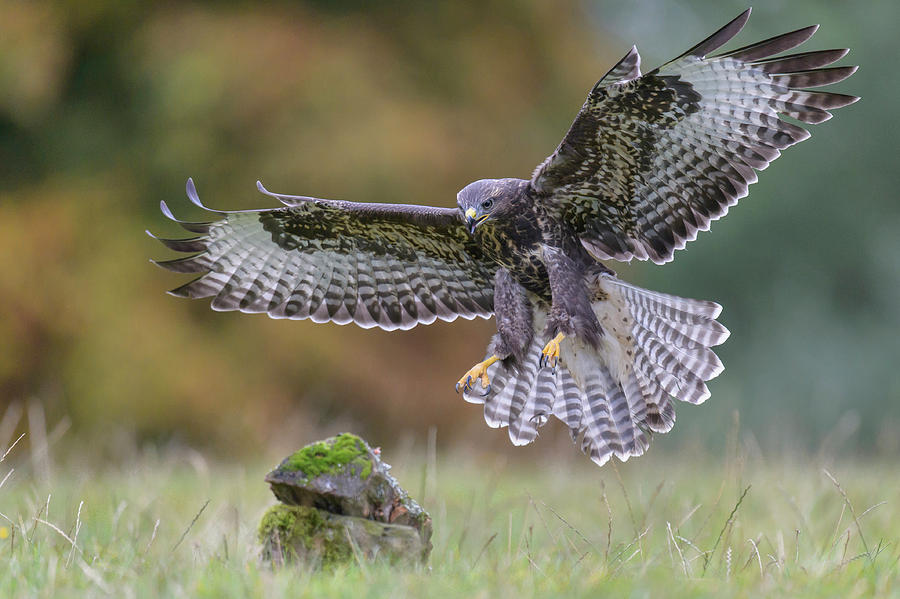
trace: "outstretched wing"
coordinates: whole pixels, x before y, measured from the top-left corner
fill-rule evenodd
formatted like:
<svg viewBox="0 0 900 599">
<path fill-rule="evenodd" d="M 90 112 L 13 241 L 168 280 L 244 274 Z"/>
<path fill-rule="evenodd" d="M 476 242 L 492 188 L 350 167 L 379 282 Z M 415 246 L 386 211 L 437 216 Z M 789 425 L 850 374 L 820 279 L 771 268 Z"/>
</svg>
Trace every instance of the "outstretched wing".
<svg viewBox="0 0 900 599">
<path fill-rule="evenodd" d="M 271 194 L 258 183 L 259 190 L 282 201 L 284 208 L 240 211 L 211 211 L 200 203 L 192 181 L 187 181 L 187 195 L 193 203 L 223 218 L 213 222 L 191 223 L 176 220 L 164 202 L 160 206 L 165 215 L 200 236 L 182 240 L 159 239 L 166 247 L 195 255 L 156 263 L 175 272 L 202 273 L 200 277 L 171 291 L 172 295 L 194 298 L 212 297 L 213 309 L 268 314 L 274 318 L 309 319 L 318 322 L 355 323 L 365 328 L 408 329 L 419 323 L 492 316 L 494 268 L 482 258 L 454 209 L 419 206 L 358 203 Z"/>
<path fill-rule="evenodd" d="M 782 114 L 806 123 L 819 123 L 832 117 L 828 110 L 854 103 L 856 96 L 802 90 L 834 83 L 849 77 L 857 67 L 821 68 L 845 56 L 847 49 L 816 51 L 775 58 L 771 56 L 803 44 L 818 28 L 808 27 L 716 56 L 707 56 L 738 33 L 749 17 L 750 9 L 672 62 L 641 76 L 637 51 L 634 47 L 592 90 L 559 148 L 533 172 L 532 186 L 551 211 L 568 222 L 591 252 L 603 259 L 650 259 L 659 264 L 671 261 L 673 254 L 748 193 L 748 185 L 757 181 L 756 171 L 765 169 L 787 147 L 810 137 L 806 130 L 779 118 Z"/>
</svg>

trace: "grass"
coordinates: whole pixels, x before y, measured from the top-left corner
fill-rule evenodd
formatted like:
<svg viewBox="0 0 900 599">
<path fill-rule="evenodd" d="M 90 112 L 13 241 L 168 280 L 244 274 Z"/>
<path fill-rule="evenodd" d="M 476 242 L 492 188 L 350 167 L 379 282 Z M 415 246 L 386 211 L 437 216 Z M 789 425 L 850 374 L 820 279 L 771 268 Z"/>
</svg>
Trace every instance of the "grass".
<svg viewBox="0 0 900 599">
<path fill-rule="evenodd" d="M 17 447 L 0 465 L 0 480 L 15 468 L 0 488 L 0 597 L 156 596 L 175 597 L 595 597 L 599 595 L 647 597 L 770 596 L 900 597 L 900 481 L 895 463 L 861 460 L 823 466 L 806 460 L 770 462 L 735 455 L 702 458 L 667 456 L 658 443 L 649 456 L 597 470 L 586 461 L 545 457 L 530 465 L 458 452 L 421 459 L 416 449 L 385 454 L 399 479 L 430 511 L 435 523 L 434 546 L 429 568 L 394 570 L 379 564 L 357 564 L 326 574 L 289 567 L 274 570 L 259 563 L 255 529 L 265 509 L 274 501 L 262 479 L 274 462 L 212 463 L 195 451 L 140 451 L 120 463 L 79 463 L 76 451 L 33 462 Z"/>
</svg>

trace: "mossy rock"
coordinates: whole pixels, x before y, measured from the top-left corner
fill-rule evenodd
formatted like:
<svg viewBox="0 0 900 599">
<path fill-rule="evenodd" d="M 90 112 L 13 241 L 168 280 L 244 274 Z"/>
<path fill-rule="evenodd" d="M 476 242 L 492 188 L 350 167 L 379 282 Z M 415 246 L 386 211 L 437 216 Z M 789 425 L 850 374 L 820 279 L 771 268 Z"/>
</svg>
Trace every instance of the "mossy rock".
<svg viewBox="0 0 900 599">
<path fill-rule="evenodd" d="M 288 505 L 315 507 L 333 514 L 361 517 L 387 523 L 413 526 L 430 537 L 430 518 L 389 473 L 390 465 L 382 461 L 364 440 L 355 435 L 344 433 L 337 436 L 308 445 L 284 459 L 280 465 L 265 477 L 276 498 Z"/>
<path fill-rule="evenodd" d="M 384 554 L 395 562 L 400 554 L 411 554 L 413 561 L 427 559 L 431 546 L 432 522 L 428 514 L 415 502 L 389 473 L 390 465 L 382 461 L 379 454 L 358 436 L 345 433 L 306 446 L 283 460 L 266 478 L 274 494 L 284 505 L 273 507 L 265 516 L 260 527 L 260 538 L 264 545 L 263 559 L 271 559 L 295 556 L 325 564 L 346 561 L 355 555 L 349 549 L 357 547 L 357 556 L 366 558 Z"/>
<path fill-rule="evenodd" d="M 432 546 L 420 536 L 417 530 L 409 526 L 388 524 L 358 517 L 331 514 L 312 507 L 302 506 L 276 505 L 268 510 L 260 523 L 259 538 L 263 546 L 262 559 L 278 563 L 298 561 L 316 567 L 328 568 L 361 560 L 385 560 L 391 563 L 405 563 L 414 564 L 426 561 Z"/>
</svg>

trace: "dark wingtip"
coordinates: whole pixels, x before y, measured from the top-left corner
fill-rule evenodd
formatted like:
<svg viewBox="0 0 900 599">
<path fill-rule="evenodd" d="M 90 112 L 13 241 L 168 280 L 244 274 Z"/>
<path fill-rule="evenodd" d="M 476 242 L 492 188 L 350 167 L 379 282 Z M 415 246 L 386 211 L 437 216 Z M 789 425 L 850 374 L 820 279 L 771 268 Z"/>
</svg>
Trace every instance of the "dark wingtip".
<svg viewBox="0 0 900 599">
<path fill-rule="evenodd" d="M 641 59 L 636 45 L 632 45 L 630 49 L 595 85 L 592 92 L 607 85 L 618 83 L 624 80 L 633 79 L 640 76 L 640 67 Z"/>
<path fill-rule="evenodd" d="M 166 248 L 181 252 L 202 252 L 208 250 L 208 238 L 202 237 L 198 237 L 187 239 L 177 239 L 161 238 L 153 234 L 148 230 L 146 230 L 147 235 L 163 244 Z"/>
<path fill-rule="evenodd" d="M 207 222 L 198 222 L 198 223 L 183 221 L 175 217 L 165 201 L 160 201 L 160 209 L 164 216 L 180 225 L 185 229 L 191 232 L 200 233 L 202 234 L 207 232 L 211 223 Z"/>
<path fill-rule="evenodd" d="M 190 201 L 197 206 L 206 210 L 211 210 L 203 205 L 200 200 L 193 181 L 192 178 L 188 178 L 186 185 L 186 193 Z"/>
<path fill-rule="evenodd" d="M 727 24 L 680 56 L 679 58 L 692 55 L 702 57 L 717 49 L 729 41 L 742 30 L 749 18 L 752 8 L 748 8 Z"/>
<path fill-rule="evenodd" d="M 264 186 L 260 180 L 257 180 L 256 184 L 259 192 L 270 197 L 276 198 L 280 201 L 283 201 L 281 195 L 271 192 Z"/>
<path fill-rule="evenodd" d="M 208 261 L 204 261 L 202 257 L 195 255 L 176 259 L 160 261 L 152 260 L 150 261 L 161 268 L 174 272 L 181 273 L 204 273 L 209 272 L 209 268 Z"/>
<path fill-rule="evenodd" d="M 825 67 L 845 57 L 850 49 L 843 49 L 834 49 L 805 52 L 787 56 L 771 57 L 756 61 L 752 63 L 759 66 L 768 74 L 783 74 Z"/>
<path fill-rule="evenodd" d="M 766 58 L 801 45 L 810 39 L 818 29 L 820 25 L 811 25 L 796 30 L 775 36 L 768 39 L 739 48 L 717 56 L 728 57 L 747 62 Z"/>
<path fill-rule="evenodd" d="M 172 212 L 164 200 L 160 202 L 160 209 L 164 216 L 175 222 L 179 222 L 178 219 L 174 216 Z"/>
<path fill-rule="evenodd" d="M 284 205 L 290 207 L 294 206 L 301 202 L 308 201 L 316 201 L 316 198 L 304 196 L 297 196 L 280 194 L 272 192 L 266 189 L 259 179 L 257 182 L 257 189 L 262 193 L 277 200 Z"/>
<path fill-rule="evenodd" d="M 829 110 L 845 107 L 856 102 L 860 99 L 858 96 L 829 92 L 807 92 L 808 96 L 815 96 L 818 107 Z"/>
</svg>

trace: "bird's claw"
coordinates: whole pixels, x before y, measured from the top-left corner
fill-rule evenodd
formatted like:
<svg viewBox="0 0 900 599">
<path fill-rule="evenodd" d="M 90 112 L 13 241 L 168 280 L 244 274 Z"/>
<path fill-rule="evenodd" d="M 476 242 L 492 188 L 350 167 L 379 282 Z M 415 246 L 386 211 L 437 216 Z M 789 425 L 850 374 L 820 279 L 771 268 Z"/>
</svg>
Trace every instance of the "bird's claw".
<svg viewBox="0 0 900 599">
<path fill-rule="evenodd" d="M 550 340 L 542 350 L 539 360 L 539 367 L 542 368 L 547 366 L 555 370 L 556 366 L 558 365 L 560 353 L 560 346 L 561 342 L 565 337 L 564 333 L 559 333 L 557 336 Z"/>
<path fill-rule="evenodd" d="M 459 393 L 462 385 L 463 392 L 467 392 L 471 389 L 471 385 L 472 377 L 467 373 L 464 379 L 461 379 L 456 383 L 455 388 L 456 392 Z"/>
<path fill-rule="evenodd" d="M 551 368 L 551 373 L 555 375 L 555 368 L 556 364 L 554 363 L 552 367 L 550 364 L 550 360 L 548 356 L 546 356 L 542 353 L 539 358 L 539 370 L 544 368 L 546 366 L 550 366 Z"/>
<path fill-rule="evenodd" d="M 455 389 L 458 394 L 461 390 L 465 394 L 472 392 L 474 389 L 474 383 L 478 380 L 485 392 L 480 395 L 487 396 L 491 391 L 491 386 L 487 371 L 488 367 L 497 361 L 496 355 L 473 366 L 456 384 Z"/>
</svg>

